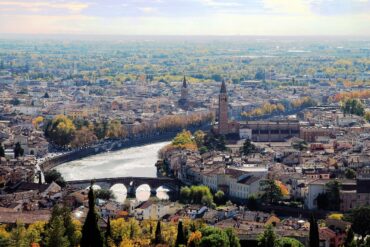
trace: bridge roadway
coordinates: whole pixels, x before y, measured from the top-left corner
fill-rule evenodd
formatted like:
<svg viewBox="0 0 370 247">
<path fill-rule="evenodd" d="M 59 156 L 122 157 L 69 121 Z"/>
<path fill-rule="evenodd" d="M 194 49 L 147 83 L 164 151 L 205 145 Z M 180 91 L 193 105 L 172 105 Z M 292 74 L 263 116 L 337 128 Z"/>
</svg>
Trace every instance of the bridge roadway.
<svg viewBox="0 0 370 247">
<path fill-rule="evenodd" d="M 140 185 L 147 184 L 150 186 L 152 194 L 155 194 L 157 188 L 162 186 L 170 190 L 169 194 L 176 197 L 179 193 L 182 183 L 179 179 L 163 177 L 158 178 L 146 177 L 116 177 L 114 178 L 103 178 L 93 179 L 95 185 L 99 185 L 102 188 L 107 189 L 111 188 L 114 184 L 121 184 L 125 185 L 128 194 L 134 194 L 136 190 Z M 84 189 L 90 186 L 92 180 L 76 180 L 72 181 L 67 181 L 67 184 L 73 187 L 77 188 Z"/>
</svg>

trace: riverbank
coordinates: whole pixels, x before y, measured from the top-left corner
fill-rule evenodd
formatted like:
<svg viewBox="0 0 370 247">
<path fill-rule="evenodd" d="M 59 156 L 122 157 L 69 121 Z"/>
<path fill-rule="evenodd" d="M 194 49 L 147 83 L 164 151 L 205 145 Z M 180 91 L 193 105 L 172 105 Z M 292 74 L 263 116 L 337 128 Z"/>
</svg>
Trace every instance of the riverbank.
<svg viewBox="0 0 370 247">
<path fill-rule="evenodd" d="M 107 140 L 106 142 L 89 147 L 80 149 L 70 152 L 64 153 L 60 155 L 53 157 L 47 159 L 40 163 L 40 167 L 43 172 L 50 170 L 61 164 L 77 160 L 102 153 L 110 151 L 116 151 L 128 148 L 137 147 L 144 145 L 157 143 L 169 141 L 174 138 L 181 129 L 174 131 L 147 136 L 140 137 L 136 137 L 133 139 L 111 140 Z M 204 130 L 209 130 L 211 126 L 207 124 L 207 125 L 200 126 L 188 128 L 189 130 L 193 132 L 200 129 L 206 131 Z"/>
</svg>

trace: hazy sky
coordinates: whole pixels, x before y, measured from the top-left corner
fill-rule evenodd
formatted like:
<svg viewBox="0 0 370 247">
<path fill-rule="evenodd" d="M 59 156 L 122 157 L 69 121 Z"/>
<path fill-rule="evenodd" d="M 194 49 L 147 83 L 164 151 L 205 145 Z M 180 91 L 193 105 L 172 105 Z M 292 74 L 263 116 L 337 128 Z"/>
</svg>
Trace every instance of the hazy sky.
<svg viewBox="0 0 370 247">
<path fill-rule="evenodd" d="M 100 0 L 6 0 L 0 0 L 0 33 L 65 34 L 107 34 L 130 35 L 360 35 L 370 36 L 370 0 Z"/>
</svg>

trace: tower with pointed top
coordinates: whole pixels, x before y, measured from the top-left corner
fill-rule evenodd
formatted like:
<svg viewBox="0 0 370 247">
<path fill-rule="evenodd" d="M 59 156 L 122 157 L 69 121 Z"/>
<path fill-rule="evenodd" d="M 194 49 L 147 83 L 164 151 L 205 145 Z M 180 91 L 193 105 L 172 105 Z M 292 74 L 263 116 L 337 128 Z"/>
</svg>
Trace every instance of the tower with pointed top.
<svg viewBox="0 0 370 247">
<path fill-rule="evenodd" d="M 188 99 L 188 87 L 186 79 L 186 78 L 184 75 L 181 91 L 181 96 L 180 100 L 187 101 Z"/>
<path fill-rule="evenodd" d="M 189 102 L 188 95 L 189 97 L 188 84 L 186 80 L 186 78 L 184 75 L 181 91 L 181 95 L 179 100 L 178 103 L 181 108 L 186 109 L 189 107 Z"/>
<path fill-rule="evenodd" d="M 218 132 L 223 135 L 228 134 L 228 99 L 227 94 L 225 81 L 223 79 L 221 86 L 221 88 L 219 96 L 219 101 L 218 120 Z"/>
</svg>

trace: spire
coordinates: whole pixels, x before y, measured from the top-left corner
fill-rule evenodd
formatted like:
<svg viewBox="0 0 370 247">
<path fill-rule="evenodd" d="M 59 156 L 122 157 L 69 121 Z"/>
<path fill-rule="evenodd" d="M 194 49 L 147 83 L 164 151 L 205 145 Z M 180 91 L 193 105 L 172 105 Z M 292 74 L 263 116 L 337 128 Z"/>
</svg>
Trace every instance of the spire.
<svg viewBox="0 0 370 247">
<path fill-rule="evenodd" d="M 226 93 L 226 87 L 225 80 L 222 80 L 222 83 L 220 93 Z"/>
<path fill-rule="evenodd" d="M 183 86 L 181 87 L 186 88 L 187 88 L 187 83 L 186 78 L 184 75 L 183 82 Z"/>
</svg>

